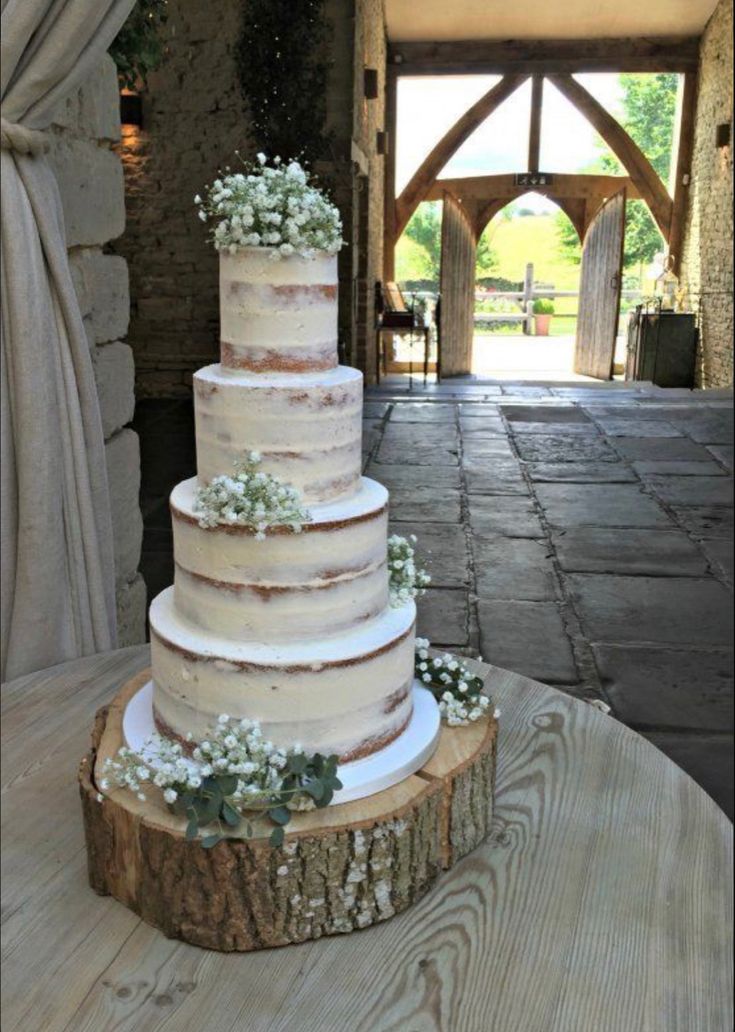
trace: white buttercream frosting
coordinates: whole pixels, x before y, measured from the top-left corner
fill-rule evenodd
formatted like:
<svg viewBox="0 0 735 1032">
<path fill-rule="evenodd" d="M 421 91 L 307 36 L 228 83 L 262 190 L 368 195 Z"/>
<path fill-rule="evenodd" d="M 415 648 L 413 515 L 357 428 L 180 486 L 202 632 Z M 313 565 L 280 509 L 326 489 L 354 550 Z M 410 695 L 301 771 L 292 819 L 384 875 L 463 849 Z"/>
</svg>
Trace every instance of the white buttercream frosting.
<svg viewBox="0 0 735 1032">
<path fill-rule="evenodd" d="M 195 507 L 196 478 L 178 485 L 171 496 L 174 551 L 176 557 L 175 594 L 177 609 L 198 627 L 240 640 L 276 641 L 289 637 L 315 635 L 323 637 L 349 629 L 378 614 L 388 603 L 388 574 L 386 564 L 387 490 L 375 482 L 363 477 L 356 493 L 347 499 L 311 508 L 312 519 L 299 535 L 287 530 L 266 533 L 265 540 L 257 540 L 249 528 L 199 527 Z"/>
<path fill-rule="evenodd" d="M 194 374 L 197 457 L 199 478 L 206 482 L 219 474 L 232 472 L 234 462 L 251 450 L 262 455 L 262 469 L 297 487 L 306 503 L 323 501 L 355 490 L 360 476 L 361 456 L 362 374 L 346 366 L 314 374 L 281 374 L 277 377 L 262 374 L 232 373 L 215 364 Z"/>
<path fill-rule="evenodd" d="M 226 365 L 262 370 L 291 367 L 295 370 L 336 366 L 337 325 L 337 256 L 317 255 L 310 259 L 295 257 L 273 261 L 270 251 L 260 248 L 247 248 L 233 255 L 220 253 L 220 335 L 223 359 Z"/>
<path fill-rule="evenodd" d="M 180 735 L 190 731 L 200 740 L 221 712 L 261 721 L 265 734 L 277 744 L 287 745 L 299 740 L 307 751 L 335 752 L 344 757 L 368 742 L 388 737 L 409 719 L 414 657 L 413 630 L 416 609 L 412 601 L 399 609 L 386 608 L 379 616 L 346 633 L 325 639 L 309 638 L 268 644 L 261 642 L 240 643 L 198 629 L 176 611 L 172 588 L 155 598 L 150 610 L 155 710 L 168 727 Z"/>
</svg>

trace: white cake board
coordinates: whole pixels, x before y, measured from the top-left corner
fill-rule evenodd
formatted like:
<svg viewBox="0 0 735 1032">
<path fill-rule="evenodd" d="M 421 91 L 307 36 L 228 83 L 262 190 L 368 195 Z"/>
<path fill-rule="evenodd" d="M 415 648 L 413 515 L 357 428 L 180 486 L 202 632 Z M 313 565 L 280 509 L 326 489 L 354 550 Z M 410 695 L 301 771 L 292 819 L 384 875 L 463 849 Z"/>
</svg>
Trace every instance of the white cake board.
<svg viewBox="0 0 735 1032">
<path fill-rule="evenodd" d="M 333 804 L 349 802 L 372 795 L 391 787 L 422 768 L 435 750 L 440 735 L 440 715 L 437 703 L 432 693 L 415 680 L 413 690 L 413 714 L 405 730 L 392 742 L 377 752 L 358 760 L 340 765 L 337 770 L 337 774 L 344 787 L 333 795 Z M 147 681 L 130 700 L 123 715 L 123 736 L 128 747 L 144 759 L 155 763 L 157 750 L 148 742 L 156 732 L 153 716 L 153 681 Z"/>
</svg>

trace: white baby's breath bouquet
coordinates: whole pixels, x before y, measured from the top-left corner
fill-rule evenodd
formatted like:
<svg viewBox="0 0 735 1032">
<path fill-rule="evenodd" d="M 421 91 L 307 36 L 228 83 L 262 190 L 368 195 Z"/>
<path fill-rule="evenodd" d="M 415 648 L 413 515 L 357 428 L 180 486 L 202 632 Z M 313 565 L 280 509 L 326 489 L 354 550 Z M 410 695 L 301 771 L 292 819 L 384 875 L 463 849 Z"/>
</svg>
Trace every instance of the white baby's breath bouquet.
<svg viewBox="0 0 735 1032">
<path fill-rule="evenodd" d="M 243 171 L 233 172 L 229 169 L 204 190 L 204 197 L 197 195 L 194 199 L 199 208 L 199 218 L 211 226 L 210 238 L 217 250 L 234 254 L 242 249 L 252 247 L 269 247 L 276 258 L 292 256 L 313 257 L 317 252 L 336 254 L 343 244 L 340 213 L 321 190 L 311 183 L 309 175 L 297 161 L 284 162 L 277 156 L 270 165 L 262 152 L 255 162 L 243 162 Z"/>
<path fill-rule="evenodd" d="M 311 515 L 303 505 L 300 493 L 294 487 L 259 469 L 261 457 L 258 452 L 253 451 L 234 463 L 234 472 L 230 475 L 224 474 L 216 476 L 208 483 L 197 489 L 194 508 L 202 528 L 210 528 L 218 525 L 245 526 L 255 530 L 255 540 L 264 540 L 268 527 L 287 526 L 295 533 L 301 533 L 303 524 L 311 520 Z"/>
</svg>

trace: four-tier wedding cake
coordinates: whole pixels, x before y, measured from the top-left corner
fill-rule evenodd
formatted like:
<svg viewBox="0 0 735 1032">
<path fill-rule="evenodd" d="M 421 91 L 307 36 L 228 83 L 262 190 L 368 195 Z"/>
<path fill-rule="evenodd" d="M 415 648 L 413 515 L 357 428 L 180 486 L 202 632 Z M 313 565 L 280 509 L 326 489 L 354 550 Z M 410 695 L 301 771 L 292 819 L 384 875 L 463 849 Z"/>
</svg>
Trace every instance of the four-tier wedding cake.
<svg viewBox="0 0 735 1032">
<path fill-rule="evenodd" d="M 221 361 L 194 374 L 198 476 L 178 485 L 171 496 L 176 582 L 155 599 L 150 610 L 154 721 L 160 733 L 169 738 L 201 742 L 221 714 L 254 720 L 277 747 L 292 748 L 296 742 L 307 753 L 336 754 L 342 764 L 372 755 L 399 738 L 411 721 L 413 708 L 415 603 L 410 599 L 391 604 L 387 558 L 388 491 L 361 474 L 362 374 L 337 362 L 337 256 L 329 253 L 274 255 L 272 247 L 249 246 L 220 251 Z M 202 520 L 199 491 L 252 453 L 261 473 L 297 488 L 308 514 L 302 525 L 272 525 L 259 533 L 257 526 Z"/>
</svg>

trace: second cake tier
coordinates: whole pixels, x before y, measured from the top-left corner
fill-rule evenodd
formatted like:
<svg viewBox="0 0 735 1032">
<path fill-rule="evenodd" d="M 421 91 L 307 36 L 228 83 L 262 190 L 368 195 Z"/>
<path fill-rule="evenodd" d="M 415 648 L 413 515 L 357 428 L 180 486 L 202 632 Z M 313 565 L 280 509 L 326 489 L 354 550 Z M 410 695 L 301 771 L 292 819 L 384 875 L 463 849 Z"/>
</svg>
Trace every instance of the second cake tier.
<svg viewBox="0 0 735 1032">
<path fill-rule="evenodd" d="M 272 376 L 232 373 L 217 364 L 198 371 L 193 377 L 196 421 L 197 470 L 202 482 L 221 474 L 232 474 L 235 462 L 244 458 L 252 450 L 262 455 L 262 469 L 297 488 L 307 504 L 323 502 L 356 491 L 360 477 L 361 461 L 362 373 L 344 366 L 320 373 Z"/>
<path fill-rule="evenodd" d="M 174 596 L 177 612 L 196 628 L 238 641 L 276 642 L 302 637 L 335 635 L 376 617 L 388 604 L 387 537 L 387 491 L 382 485 L 362 477 L 358 491 L 348 499 L 311 508 L 312 519 L 299 534 L 286 527 L 271 527 L 264 540 L 257 540 L 250 527 L 221 525 L 203 528 L 199 524 L 195 504 L 197 479 L 182 482 L 174 490 L 171 497 L 175 566 Z"/>
</svg>

